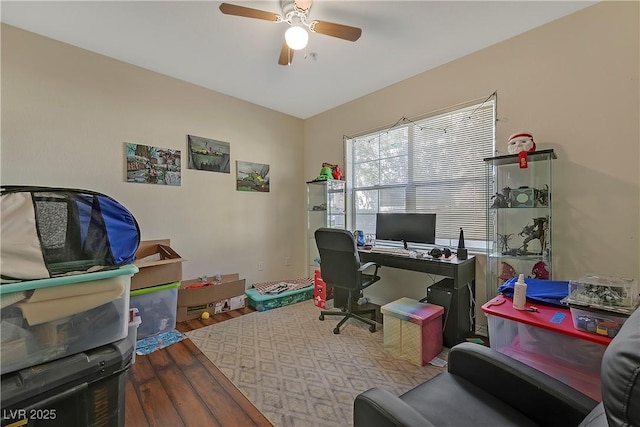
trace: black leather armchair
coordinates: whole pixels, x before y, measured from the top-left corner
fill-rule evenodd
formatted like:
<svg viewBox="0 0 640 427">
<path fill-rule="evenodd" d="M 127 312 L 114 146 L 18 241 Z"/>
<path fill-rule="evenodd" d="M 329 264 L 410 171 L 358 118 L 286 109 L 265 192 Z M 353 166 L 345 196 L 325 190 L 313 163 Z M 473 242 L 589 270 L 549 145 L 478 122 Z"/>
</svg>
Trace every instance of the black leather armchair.
<svg viewBox="0 0 640 427">
<path fill-rule="evenodd" d="M 636 310 L 629 318 L 605 351 L 601 366 L 602 402 L 597 402 L 565 384 L 506 355 L 477 344 L 461 343 L 450 350 L 447 371 L 418 386 L 399 397 L 379 388 L 370 389 L 357 396 L 354 403 L 354 427 L 396 426 L 436 427 L 453 426 L 457 427 L 474 426 L 610 426 L 640 426 L 640 310 Z"/>
</svg>

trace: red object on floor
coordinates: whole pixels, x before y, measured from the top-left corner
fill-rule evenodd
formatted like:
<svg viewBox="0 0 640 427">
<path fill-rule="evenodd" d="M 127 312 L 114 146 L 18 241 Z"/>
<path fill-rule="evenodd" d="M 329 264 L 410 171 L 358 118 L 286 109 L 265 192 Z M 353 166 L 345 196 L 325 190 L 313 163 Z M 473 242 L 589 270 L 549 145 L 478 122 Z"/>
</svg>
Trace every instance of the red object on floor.
<svg viewBox="0 0 640 427">
<path fill-rule="evenodd" d="M 313 299 L 316 306 L 322 309 L 327 308 L 327 301 L 333 298 L 333 288 L 325 283 L 322 279 L 320 270 L 315 270 L 314 277 L 314 294 Z"/>
</svg>

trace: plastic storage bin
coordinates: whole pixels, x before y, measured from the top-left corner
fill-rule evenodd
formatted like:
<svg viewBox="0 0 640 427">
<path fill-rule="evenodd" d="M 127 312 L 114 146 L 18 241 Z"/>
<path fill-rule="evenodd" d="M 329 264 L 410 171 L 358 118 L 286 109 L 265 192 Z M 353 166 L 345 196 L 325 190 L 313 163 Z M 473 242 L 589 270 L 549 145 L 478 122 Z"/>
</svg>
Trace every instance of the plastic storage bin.
<svg viewBox="0 0 640 427">
<path fill-rule="evenodd" d="M 264 311 L 292 304 L 311 299 L 313 299 L 314 287 L 313 285 L 292 291 L 286 291 L 279 294 L 272 295 L 270 294 L 261 294 L 255 288 L 247 289 L 245 292 L 249 305 L 258 311 Z"/>
<path fill-rule="evenodd" d="M 131 277 L 139 270 L 132 264 L 113 269 L 77 275 L 0 285 L 0 295 L 2 299 L 1 321 L 0 372 L 4 374 L 45 362 L 57 359 L 107 344 L 125 338 L 128 332 L 129 294 Z"/>
<path fill-rule="evenodd" d="M 2 425 L 19 425 L 55 427 L 82 426 L 124 426 L 125 416 L 125 396 L 126 378 L 133 350 L 130 340 L 124 339 L 107 345 L 2 376 L 1 389 Z"/>
<path fill-rule="evenodd" d="M 630 314 L 638 303 L 639 295 L 638 282 L 634 279 L 621 278 L 610 276 L 601 276 L 592 274 L 588 274 L 577 280 L 570 281 L 569 284 L 568 296 L 566 302 L 608 310 L 618 311 L 623 313 Z"/>
<path fill-rule="evenodd" d="M 131 307 L 137 307 L 140 313 L 141 323 L 137 331 L 137 340 L 153 335 L 175 329 L 176 323 L 177 303 L 178 289 L 180 286 L 180 281 L 168 284 L 135 290 L 131 292 Z"/>
<path fill-rule="evenodd" d="M 482 309 L 488 320 L 490 347 L 554 377 L 596 400 L 601 400 L 600 385 L 600 366 L 603 354 L 611 338 L 578 330 L 574 327 L 570 309 L 550 306 L 536 305 L 538 312 L 513 310 L 511 298 L 499 295 L 483 305 Z"/>
<path fill-rule="evenodd" d="M 613 339 L 629 316 L 627 315 L 585 307 L 577 306 L 570 306 L 574 327 L 577 329 L 591 333 L 611 337 Z"/>
<path fill-rule="evenodd" d="M 391 303 L 382 306 L 384 345 L 400 357 L 406 359 L 419 366 L 424 366 L 442 351 L 442 316 L 445 308 L 433 304 L 423 303 L 407 298 L 402 298 Z"/>
</svg>

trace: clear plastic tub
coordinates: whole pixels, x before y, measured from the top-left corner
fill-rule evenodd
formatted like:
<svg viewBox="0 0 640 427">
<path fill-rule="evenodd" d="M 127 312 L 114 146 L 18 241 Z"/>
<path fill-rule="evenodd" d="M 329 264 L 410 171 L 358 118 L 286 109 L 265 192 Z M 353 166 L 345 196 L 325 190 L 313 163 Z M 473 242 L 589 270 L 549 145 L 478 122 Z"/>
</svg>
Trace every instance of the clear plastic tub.
<svg viewBox="0 0 640 427">
<path fill-rule="evenodd" d="M 137 267 L 131 264 L 114 269 L 76 275 L 0 285 L 0 295 L 2 299 L 1 322 L 0 370 L 3 374 L 89 350 L 125 338 L 128 333 L 129 295 L 131 277 L 138 271 Z"/>
<path fill-rule="evenodd" d="M 629 316 L 612 312 L 585 307 L 571 305 L 570 308 L 574 326 L 577 329 L 598 335 L 607 336 L 611 338 L 615 336 Z"/>
<path fill-rule="evenodd" d="M 135 290 L 131 292 L 131 306 L 138 308 L 142 322 L 137 331 L 137 339 L 139 340 L 159 333 L 174 330 L 176 325 L 177 301 L 178 289 L 181 285 L 180 281 L 168 284 Z"/>
<path fill-rule="evenodd" d="M 597 400 L 601 400 L 600 387 L 600 368 L 603 354 L 611 340 L 609 336 L 597 335 L 574 328 L 570 309 L 544 305 L 536 305 L 536 311 L 525 311 L 513 309 L 511 298 L 499 295 L 483 305 L 482 310 L 487 317 L 489 333 L 490 347 L 519 360 L 558 379 Z"/>
<path fill-rule="evenodd" d="M 577 280 L 573 280 L 569 282 L 568 296 L 564 301 L 575 304 L 630 314 L 638 303 L 639 297 L 639 290 L 637 280 L 617 277 L 591 274 L 588 274 Z"/>
</svg>

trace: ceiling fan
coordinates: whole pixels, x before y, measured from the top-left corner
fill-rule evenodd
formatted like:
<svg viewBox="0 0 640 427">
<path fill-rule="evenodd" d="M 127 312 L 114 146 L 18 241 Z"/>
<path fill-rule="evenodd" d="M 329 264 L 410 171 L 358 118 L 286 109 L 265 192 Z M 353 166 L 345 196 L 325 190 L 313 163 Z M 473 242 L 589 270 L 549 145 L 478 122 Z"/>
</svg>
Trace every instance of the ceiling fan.
<svg viewBox="0 0 640 427">
<path fill-rule="evenodd" d="M 313 32 L 330 36 L 354 42 L 360 38 L 362 32 L 360 28 L 330 22 L 315 20 L 309 21 L 308 16 L 313 0 L 280 0 L 282 15 L 270 12 L 227 3 L 222 3 L 219 8 L 221 12 L 225 14 L 264 20 L 280 23 L 285 21 L 290 27 L 285 33 L 285 38 L 283 42 L 278 62 L 281 65 L 290 65 L 294 51 L 306 47 L 308 40 L 308 30 Z"/>
</svg>

